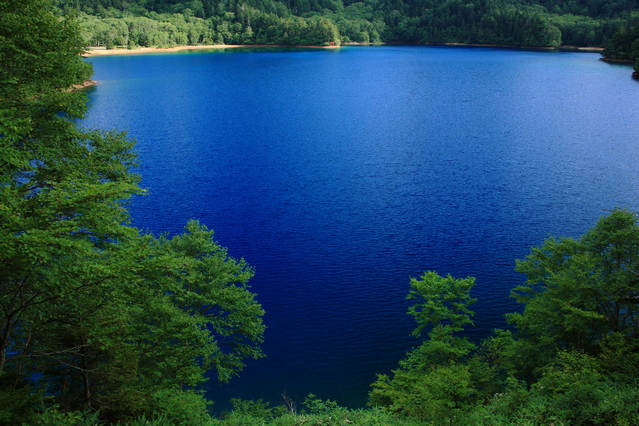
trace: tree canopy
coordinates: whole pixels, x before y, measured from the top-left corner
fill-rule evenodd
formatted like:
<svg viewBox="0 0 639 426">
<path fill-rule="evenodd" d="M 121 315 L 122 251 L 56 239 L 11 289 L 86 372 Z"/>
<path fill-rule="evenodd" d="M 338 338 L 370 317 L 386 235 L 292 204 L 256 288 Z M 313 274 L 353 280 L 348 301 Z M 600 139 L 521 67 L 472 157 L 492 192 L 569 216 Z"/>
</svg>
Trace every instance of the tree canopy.
<svg viewBox="0 0 639 426">
<path fill-rule="evenodd" d="M 605 48 L 602 53 L 604 60 L 611 61 L 616 61 L 632 63 L 634 62 L 634 77 L 639 79 L 639 25 L 632 28 L 623 28 L 618 31 L 610 41 Z"/>
<path fill-rule="evenodd" d="M 86 110 L 86 94 L 69 89 L 91 76 L 91 66 L 80 58 L 84 46 L 77 21 L 56 17 L 48 0 L 0 0 L 0 284 L 0 394 L 7 403 L 0 407 L 0 424 L 36 423 L 43 407 L 58 407 L 62 411 L 85 410 L 100 411 L 100 417 L 111 421 L 124 420 L 171 405 L 177 407 L 171 414 L 183 424 L 196 424 L 209 415 L 198 386 L 206 381 L 208 371 L 215 372 L 219 381 L 227 381 L 242 369 L 244 359 L 262 357 L 263 311 L 246 285 L 254 271 L 242 260 L 232 259 L 213 239 L 213 232 L 194 220 L 188 223 L 184 234 L 171 237 L 146 235 L 131 226 L 125 200 L 144 192 L 138 185 L 139 177 L 129 170 L 136 164 L 133 143 L 121 132 L 79 129 L 76 121 Z"/>
<path fill-rule="evenodd" d="M 284 2 L 276 0 L 200 1 L 136 0 L 125 2 L 117 0 L 56 0 L 57 12 L 63 14 L 79 12 L 85 39 L 92 45 L 114 47 L 193 45 L 198 44 L 238 44 L 323 45 L 349 42 L 454 43 L 489 44 L 516 46 L 605 46 L 617 32 L 639 24 L 639 5 L 636 0 L 613 2 L 602 0 L 551 1 L 547 0 L 370 0 L 363 2 L 347 0 L 293 0 Z"/>
<path fill-rule="evenodd" d="M 472 323 L 471 317 L 474 313 L 468 307 L 477 300 L 470 297 L 470 291 L 474 284 L 474 278 L 456 279 L 450 276 L 443 277 L 431 271 L 423 274 L 421 279 L 411 279 L 411 290 L 407 298 L 418 301 L 408 310 L 414 317 L 418 325 L 413 334 L 420 337 L 424 330 L 429 329 L 428 338 L 418 347 L 410 352 L 401 362 L 399 370 L 394 370 L 392 379 L 385 375 L 380 375 L 374 384 L 370 396 L 371 404 L 389 407 L 392 411 L 425 420 L 444 422 L 458 414 L 459 410 L 468 403 L 475 392 L 469 368 L 462 362 L 476 346 L 465 338 L 453 335 L 462 331 L 464 326 Z"/>
<path fill-rule="evenodd" d="M 469 295 L 474 279 L 455 279 L 428 272 L 419 280 L 411 280 L 410 298 L 419 301 L 408 310 L 418 321 L 418 336 L 426 325 L 432 327 L 427 339 L 417 348 L 409 352 L 392 377 L 380 375 L 370 394 L 370 404 L 386 407 L 396 413 L 440 424 L 569 424 L 582 425 L 605 424 L 636 424 L 638 418 L 633 400 L 639 393 L 639 346 L 636 340 L 639 330 L 639 227 L 637 215 L 624 210 L 616 210 L 603 218 L 580 239 L 552 238 L 532 250 L 528 257 L 517 262 L 517 270 L 527 276 L 526 282 L 512 290 L 512 296 L 523 305 L 523 311 L 506 315 L 514 330 L 500 330 L 477 346 L 452 334 L 464 331 L 462 325 L 472 325 L 468 305 L 474 301 Z"/>
</svg>

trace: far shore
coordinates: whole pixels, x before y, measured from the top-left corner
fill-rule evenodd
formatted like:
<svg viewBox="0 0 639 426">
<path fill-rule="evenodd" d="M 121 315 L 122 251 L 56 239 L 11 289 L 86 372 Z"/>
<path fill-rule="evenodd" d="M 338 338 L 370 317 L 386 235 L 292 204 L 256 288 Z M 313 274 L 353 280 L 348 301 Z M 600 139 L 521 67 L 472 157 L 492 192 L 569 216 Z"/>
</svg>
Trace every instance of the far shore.
<svg viewBox="0 0 639 426">
<path fill-rule="evenodd" d="M 300 46 L 278 45 L 232 45 L 216 44 L 214 45 L 186 45 L 167 48 L 149 47 L 140 47 L 132 49 L 123 48 L 107 49 L 104 47 L 88 47 L 86 52 L 83 56 L 89 57 L 94 56 L 121 55 L 129 55 L 151 53 L 167 53 L 183 51 L 215 49 L 240 48 L 281 48 L 285 47 L 298 48 L 309 48 L 332 49 L 341 47 L 337 45 L 321 46 Z M 427 45 L 454 46 L 485 47 L 497 47 L 510 48 L 533 49 L 591 52 L 599 53 L 604 49 L 600 47 L 587 47 L 569 46 L 547 47 L 511 46 L 506 45 L 486 44 L 446 43 L 423 43 Z M 361 43 L 347 42 L 342 45 L 368 45 L 368 43 Z M 377 45 L 386 43 L 374 43 Z"/>
<path fill-rule="evenodd" d="M 440 46 L 485 47 L 493 47 L 513 49 L 522 49 L 545 50 L 573 51 L 590 52 L 600 53 L 605 48 L 601 47 L 585 47 L 562 45 L 554 47 L 550 46 L 519 46 L 496 44 L 483 44 L 461 43 L 452 43 L 423 43 L 427 45 Z"/>
<path fill-rule="evenodd" d="M 218 44 L 214 45 L 191 45 L 177 46 L 168 48 L 148 47 L 140 47 L 132 49 L 123 48 L 107 49 L 104 47 L 88 47 L 86 52 L 83 56 L 87 57 L 96 56 L 119 55 L 129 55 L 151 53 L 167 53 L 194 50 L 220 49 L 235 48 L 266 48 L 289 47 L 324 48 L 336 48 L 340 47 L 336 45 L 324 46 L 295 46 L 273 45 L 229 45 Z"/>
</svg>

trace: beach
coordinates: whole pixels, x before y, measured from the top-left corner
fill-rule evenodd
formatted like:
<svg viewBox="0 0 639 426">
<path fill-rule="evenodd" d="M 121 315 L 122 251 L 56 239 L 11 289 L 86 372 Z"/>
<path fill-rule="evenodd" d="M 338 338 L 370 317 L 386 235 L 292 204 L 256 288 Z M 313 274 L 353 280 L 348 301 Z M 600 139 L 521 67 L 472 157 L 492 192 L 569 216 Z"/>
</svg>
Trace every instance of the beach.
<svg viewBox="0 0 639 426">
<path fill-rule="evenodd" d="M 132 49 L 121 48 L 113 49 L 107 49 L 104 47 L 88 47 L 86 52 L 83 56 L 88 57 L 95 56 L 118 55 L 126 55 L 152 53 L 167 53 L 191 50 L 222 49 L 231 48 L 258 48 L 262 47 L 267 48 L 287 47 L 296 48 L 302 47 L 307 48 L 337 48 L 341 47 L 337 45 L 323 46 L 299 46 L 277 45 L 232 45 L 217 44 L 213 45 L 186 45 L 167 48 L 147 47 L 140 47 Z M 600 52 L 604 49 L 600 47 L 583 47 L 569 46 L 547 47 L 527 47 L 517 46 L 495 45 L 469 44 L 461 43 L 424 43 L 428 45 L 463 46 L 478 47 L 493 47 L 516 48 L 524 48 L 558 50 L 579 51 L 590 52 Z M 344 45 L 360 45 L 363 43 L 357 43 L 349 42 Z"/>
<path fill-rule="evenodd" d="M 88 47 L 86 52 L 83 56 L 87 57 L 96 56 L 119 55 L 143 54 L 148 53 L 168 53 L 181 51 L 194 50 L 217 49 L 236 48 L 241 47 L 245 48 L 264 47 L 272 48 L 281 47 L 296 47 L 329 48 L 337 48 L 337 45 L 323 46 L 293 46 L 271 45 L 229 45 L 218 44 L 214 45 L 189 45 L 166 48 L 148 47 L 140 47 L 132 49 L 118 48 L 120 49 L 107 49 L 104 47 Z"/>
</svg>

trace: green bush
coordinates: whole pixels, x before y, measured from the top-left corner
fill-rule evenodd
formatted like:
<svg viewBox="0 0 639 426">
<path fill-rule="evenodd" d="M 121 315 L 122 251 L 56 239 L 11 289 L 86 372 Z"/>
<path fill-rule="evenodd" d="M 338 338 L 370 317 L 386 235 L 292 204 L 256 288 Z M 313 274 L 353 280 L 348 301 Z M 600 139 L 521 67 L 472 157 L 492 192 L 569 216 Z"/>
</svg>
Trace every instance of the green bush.
<svg viewBox="0 0 639 426">
<path fill-rule="evenodd" d="M 156 416 L 157 425 L 203 426 L 212 424 L 212 420 L 208 410 L 210 402 L 204 399 L 201 393 L 191 390 L 184 391 L 177 389 L 175 390 L 162 390 L 154 393 L 150 411 Z"/>
</svg>

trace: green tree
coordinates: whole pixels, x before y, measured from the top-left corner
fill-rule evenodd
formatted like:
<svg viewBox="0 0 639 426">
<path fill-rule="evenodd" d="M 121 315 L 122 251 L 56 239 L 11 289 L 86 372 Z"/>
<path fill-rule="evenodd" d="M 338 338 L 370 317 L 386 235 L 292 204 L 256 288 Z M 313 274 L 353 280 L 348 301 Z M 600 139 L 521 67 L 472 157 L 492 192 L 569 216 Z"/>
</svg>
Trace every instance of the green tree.
<svg viewBox="0 0 639 426">
<path fill-rule="evenodd" d="M 65 274 L 59 272 L 83 259 L 90 263 L 93 259 L 105 256 L 109 249 L 108 241 L 131 236 L 135 232 L 124 224 L 129 220 L 122 201 L 138 191 L 137 177 L 128 171 L 133 164 L 132 143 L 119 134 L 112 132 L 85 132 L 76 128 L 73 119 L 81 117 L 85 109 L 84 94 L 67 89 L 89 77 L 92 68 L 79 57 L 83 50 L 78 30 L 73 22 L 58 19 L 48 11 L 49 3 L 39 0 L 20 1 L 2 0 L 0 4 L 0 176 L 0 244 L 2 248 L 2 273 L 0 355 L 0 373 L 4 367 L 12 335 L 29 310 L 39 310 L 41 304 L 54 303 L 67 292 L 90 285 L 83 277 L 92 267 L 80 267 Z"/>
<path fill-rule="evenodd" d="M 617 335 L 629 342 L 639 333 L 639 277 L 636 272 L 639 268 L 639 228 L 635 214 L 622 210 L 617 210 L 599 220 L 595 226 L 579 239 L 563 238 L 550 238 L 542 245 L 533 249 L 527 258 L 517 262 L 516 270 L 527 275 L 527 281 L 513 290 L 513 297 L 525 306 L 523 312 L 508 315 L 509 321 L 517 327 L 516 337 L 520 368 L 530 379 L 537 369 L 553 359 L 560 350 L 577 350 L 593 355 L 599 354 L 612 334 Z"/>
<path fill-rule="evenodd" d="M 488 404 L 474 407 L 473 411 L 462 421 L 469 425 L 510 425 L 533 424 L 598 425 L 634 425 L 639 421 L 637 397 L 639 396 L 639 389 L 636 385 L 636 380 L 620 381 L 609 375 L 600 357 L 594 357 L 575 351 L 559 353 L 556 360 L 542 369 L 543 373 L 539 381 L 528 388 L 522 383 L 510 378 L 508 388 L 501 392 L 495 394 Z"/>
<path fill-rule="evenodd" d="M 83 92 L 68 90 L 90 76 L 91 68 L 80 56 L 83 51 L 79 30 L 73 21 L 53 16 L 50 3 L 43 0 L 0 0 L 0 275 L 0 394 L 3 400 L 22 401 L 0 407 L 0 424 L 35 423 L 43 400 L 57 405 L 61 411 L 99 410 L 104 419 L 117 421 L 160 410 L 176 423 L 198 425 L 208 417 L 205 399 L 197 390 L 209 370 L 215 371 L 219 381 L 227 381 L 242 369 L 244 358 L 263 356 L 259 348 L 263 336 L 262 309 L 246 285 L 253 272 L 243 260 L 233 260 L 213 239 L 213 233 L 197 222 L 188 222 L 185 233 L 172 238 L 143 235 L 130 226 L 125 202 L 132 194 L 143 193 L 130 169 L 134 164 L 133 142 L 118 132 L 86 131 L 77 127 L 75 120 L 82 117 L 87 105 Z"/>
<path fill-rule="evenodd" d="M 400 368 L 393 371 L 393 377 L 379 375 L 369 395 L 369 404 L 388 407 L 392 411 L 426 420 L 452 422 L 454 417 L 467 406 L 467 402 L 476 391 L 470 366 L 462 362 L 476 346 L 464 338 L 453 334 L 462 331 L 465 325 L 472 324 L 471 318 L 474 313 L 468 307 L 477 300 L 470 297 L 470 291 L 474 284 L 475 278 L 456 279 L 449 275 L 443 277 L 432 271 L 423 274 L 419 279 L 411 278 L 411 290 L 407 298 L 417 302 L 409 308 L 409 314 L 413 315 L 418 325 L 412 334 L 419 337 L 428 329 L 428 338 L 418 347 L 410 352 L 405 359 L 400 362 Z"/>
<path fill-rule="evenodd" d="M 523 312 L 506 315 L 515 328 L 514 332 L 499 330 L 477 348 L 455 335 L 472 322 L 469 306 L 473 301 L 468 294 L 473 281 L 441 277 L 434 273 L 425 273 L 421 280 L 412 280 L 410 298 L 418 301 L 410 310 L 419 325 L 413 334 L 428 332 L 429 339 L 409 353 L 392 376 L 380 375 L 369 395 L 370 404 L 386 407 L 392 411 L 438 424 L 486 425 L 507 424 L 635 424 L 637 420 L 637 380 L 639 376 L 639 345 L 636 341 L 639 324 L 639 226 L 636 215 L 624 210 L 616 210 L 599 220 L 595 226 L 578 239 L 550 238 L 543 245 L 533 248 L 527 258 L 517 262 L 516 270 L 527 275 L 526 282 L 514 289 L 512 295 L 523 305 Z"/>
<path fill-rule="evenodd" d="M 69 365 L 84 373 L 82 353 L 87 350 L 87 343 L 66 339 L 63 345 L 57 344 L 72 326 L 64 322 L 64 308 L 77 303 L 82 295 L 92 291 L 116 275 L 112 268 L 120 248 L 113 242 L 135 236 L 137 231 L 127 226 L 128 216 L 123 203 L 131 194 L 141 192 L 137 185 L 138 177 L 128 171 L 136 158 L 131 151 L 132 142 L 116 132 L 84 131 L 76 127 L 74 119 L 82 117 L 86 107 L 84 93 L 68 90 L 91 75 L 91 67 L 80 58 L 83 48 L 78 29 L 73 21 L 56 17 L 50 12 L 51 4 L 40 0 L 19 1 L 1 0 L 0 6 L 0 185 L 0 389 L 9 400 L 16 395 L 29 396 L 32 405 L 2 416 L 6 423 L 15 425 L 15 420 L 27 421 L 39 396 L 48 391 L 46 386 L 39 386 L 32 380 L 54 365 L 60 367 L 72 358 L 79 361 Z"/>
<path fill-rule="evenodd" d="M 606 59 L 624 60 L 633 62 L 639 60 L 639 24 L 638 26 L 628 29 L 623 28 L 615 34 L 602 52 L 602 56 Z"/>
</svg>

